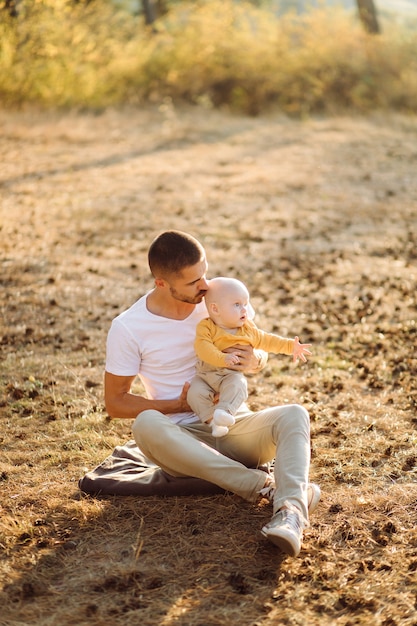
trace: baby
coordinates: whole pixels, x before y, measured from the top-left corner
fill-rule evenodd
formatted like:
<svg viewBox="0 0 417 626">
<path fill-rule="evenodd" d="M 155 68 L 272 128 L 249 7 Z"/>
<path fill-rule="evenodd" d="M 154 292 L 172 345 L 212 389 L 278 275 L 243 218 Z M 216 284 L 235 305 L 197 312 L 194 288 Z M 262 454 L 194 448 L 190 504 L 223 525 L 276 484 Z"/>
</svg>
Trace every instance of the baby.
<svg viewBox="0 0 417 626">
<path fill-rule="evenodd" d="M 252 309 L 249 303 L 249 294 L 245 285 L 237 279 L 221 277 L 210 280 L 208 290 L 205 296 L 205 302 L 209 317 L 199 323 L 196 330 L 195 349 L 198 358 L 196 375 L 191 382 L 187 397 L 188 404 L 202 422 L 210 423 L 214 437 L 221 437 L 227 434 L 230 426 L 235 423 L 235 414 L 248 397 L 247 382 L 243 373 L 229 368 L 240 363 L 236 352 L 226 353 L 222 351 L 238 344 L 245 344 L 264 351 L 279 354 L 293 355 L 293 360 L 307 361 L 306 355 L 311 355 L 309 349 L 312 344 L 300 344 L 298 336 L 293 339 L 285 338 L 260 330 L 248 316 Z M 214 404 L 214 395 L 218 393 L 218 403 Z"/>
</svg>

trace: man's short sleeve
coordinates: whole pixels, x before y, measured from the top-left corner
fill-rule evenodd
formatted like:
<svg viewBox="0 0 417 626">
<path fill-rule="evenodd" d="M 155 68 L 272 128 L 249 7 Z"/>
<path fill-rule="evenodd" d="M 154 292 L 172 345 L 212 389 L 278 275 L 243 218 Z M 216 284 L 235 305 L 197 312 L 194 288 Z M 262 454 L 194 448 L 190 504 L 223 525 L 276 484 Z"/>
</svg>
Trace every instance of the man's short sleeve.
<svg viewBox="0 0 417 626">
<path fill-rule="evenodd" d="M 107 337 L 106 356 L 106 372 L 119 376 L 136 376 L 139 372 L 141 359 L 139 347 L 133 335 L 119 319 L 115 319 L 112 323 Z"/>
</svg>

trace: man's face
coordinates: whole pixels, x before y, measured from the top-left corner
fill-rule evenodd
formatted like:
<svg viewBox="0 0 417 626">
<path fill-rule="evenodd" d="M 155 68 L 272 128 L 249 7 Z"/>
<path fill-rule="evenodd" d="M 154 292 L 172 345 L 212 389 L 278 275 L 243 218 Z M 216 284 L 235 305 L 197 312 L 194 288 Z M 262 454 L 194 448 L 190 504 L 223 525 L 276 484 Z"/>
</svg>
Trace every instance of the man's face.
<svg viewBox="0 0 417 626">
<path fill-rule="evenodd" d="M 165 281 L 168 284 L 171 296 L 175 299 L 185 303 L 195 304 L 200 303 L 203 299 L 208 287 L 206 279 L 206 274 L 208 267 L 206 259 L 204 259 L 195 265 L 184 268 L 180 275 L 171 278 Z"/>
</svg>

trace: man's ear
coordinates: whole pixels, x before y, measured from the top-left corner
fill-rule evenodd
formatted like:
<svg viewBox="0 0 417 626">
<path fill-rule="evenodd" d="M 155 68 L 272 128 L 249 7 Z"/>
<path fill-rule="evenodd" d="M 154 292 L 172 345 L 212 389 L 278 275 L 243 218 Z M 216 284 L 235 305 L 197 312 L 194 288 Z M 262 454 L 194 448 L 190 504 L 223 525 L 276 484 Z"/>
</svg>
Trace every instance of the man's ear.
<svg viewBox="0 0 417 626">
<path fill-rule="evenodd" d="M 154 280 L 155 286 L 160 288 L 165 286 L 165 280 L 161 278 L 155 278 L 155 282 Z"/>
</svg>

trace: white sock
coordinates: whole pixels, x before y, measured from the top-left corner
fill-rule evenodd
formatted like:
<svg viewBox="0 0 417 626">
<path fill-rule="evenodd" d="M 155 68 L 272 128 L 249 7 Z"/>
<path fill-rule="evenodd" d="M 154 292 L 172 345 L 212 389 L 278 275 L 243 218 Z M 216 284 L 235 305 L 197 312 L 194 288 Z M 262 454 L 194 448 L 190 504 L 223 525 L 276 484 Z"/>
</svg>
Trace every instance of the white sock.
<svg viewBox="0 0 417 626">
<path fill-rule="evenodd" d="M 221 409 L 215 409 L 213 415 L 213 420 L 216 425 L 225 426 L 229 426 L 234 424 L 235 422 L 235 418 L 229 413 L 228 412 Z"/>
<path fill-rule="evenodd" d="M 220 437 L 224 437 L 229 432 L 229 428 L 226 426 L 216 425 L 216 424 L 212 422 L 212 433 L 213 437 L 219 438 Z"/>
</svg>

